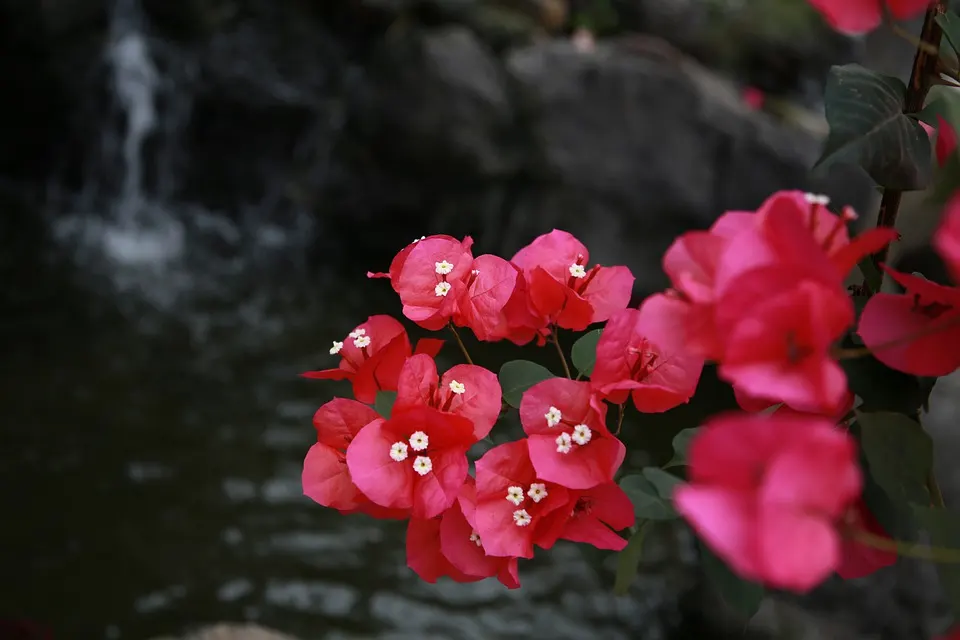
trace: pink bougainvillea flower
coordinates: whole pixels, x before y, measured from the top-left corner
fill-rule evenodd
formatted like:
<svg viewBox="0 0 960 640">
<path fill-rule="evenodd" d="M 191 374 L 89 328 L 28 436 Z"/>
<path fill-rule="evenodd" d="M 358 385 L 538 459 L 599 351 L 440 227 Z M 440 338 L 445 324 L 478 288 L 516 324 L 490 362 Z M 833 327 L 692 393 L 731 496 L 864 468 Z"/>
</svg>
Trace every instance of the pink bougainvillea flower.
<svg viewBox="0 0 960 640">
<path fill-rule="evenodd" d="M 363 512 L 375 517 L 401 519 L 407 517 L 407 512 L 401 509 L 393 510 L 384 508 L 371 502 L 353 483 L 346 462 L 346 449 L 355 436 L 363 427 L 380 417 L 371 407 L 354 400 L 341 398 L 335 398 L 318 409 L 313 419 L 319 440 L 309 450 L 305 458 L 302 476 L 303 493 L 319 504 L 338 510 L 342 513 Z"/>
<path fill-rule="evenodd" d="M 838 406 L 820 406 L 797 408 L 786 404 L 781 401 L 748 394 L 738 387 L 734 386 L 733 389 L 736 401 L 740 408 L 748 412 L 755 413 L 767 410 L 779 405 L 773 412 L 777 414 L 810 414 L 833 418 L 838 421 L 842 420 L 853 408 L 855 401 L 855 395 L 848 391 Z"/>
<path fill-rule="evenodd" d="M 901 273 L 884 266 L 884 270 L 907 291 L 903 294 L 876 293 L 867 303 L 860 317 L 858 333 L 865 344 L 879 361 L 894 369 L 919 376 L 944 376 L 960 368 L 960 289 L 936 284 L 921 277 Z"/>
<path fill-rule="evenodd" d="M 442 515 L 440 531 L 440 548 L 443 554 L 455 568 L 469 575 L 484 577 L 496 576 L 500 582 L 510 589 L 520 588 L 517 558 L 492 556 L 485 552 L 482 541 L 476 527 L 476 489 L 474 479 L 468 475 L 457 502 Z"/>
<path fill-rule="evenodd" d="M 855 579 L 869 575 L 882 568 L 895 564 L 897 560 L 897 553 L 869 547 L 848 538 L 844 538 L 841 550 L 841 562 L 836 571 L 838 575 L 844 579 Z M 867 508 L 861 498 L 851 506 L 847 513 L 846 520 L 846 526 L 890 539 L 889 535 L 881 526 Z"/>
<path fill-rule="evenodd" d="M 933 237 L 933 246 L 945 264 L 955 284 L 960 284 L 960 191 L 958 191 L 945 206 L 941 222 Z"/>
<path fill-rule="evenodd" d="M 457 307 L 453 317 L 454 323 L 458 326 L 470 328 L 480 341 L 496 341 L 511 334 L 507 317 L 503 311 L 510 301 L 522 277 L 517 267 L 502 258 L 492 255 L 481 255 L 474 260 L 471 269 L 458 293 Z"/>
<path fill-rule="evenodd" d="M 679 331 L 675 319 L 684 305 L 681 300 L 660 294 L 647 298 L 639 309 L 627 309 L 617 312 L 609 319 L 597 344 L 596 363 L 591 378 L 591 383 L 596 391 L 607 400 L 615 404 L 623 404 L 630 396 L 638 411 L 646 413 L 664 412 L 688 401 L 694 395 L 704 364 L 703 358 L 687 351 L 683 333 Z"/>
<path fill-rule="evenodd" d="M 448 323 L 457 310 L 457 300 L 463 293 L 466 280 L 473 269 L 472 238 L 467 237 L 462 241 L 447 235 L 434 235 L 416 240 L 399 252 L 390 265 L 389 273 L 368 273 L 368 277 L 387 277 L 402 301 L 404 316 L 427 330 L 438 330 Z"/>
<path fill-rule="evenodd" d="M 342 341 L 334 341 L 330 351 L 330 355 L 339 355 L 340 363 L 338 368 L 307 372 L 300 375 L 309 379 L 348 380 L 352 382 L 354 395 L 357 400 L 366 404 L 374 404 L 377 391 L 396 391 L 399 373 L 404 362 L 411 354 L 411 345 L 403 324 L 388 315 L 374 315 L 358 326 Z M 418 342 L 416 352 L 435 356 L 443 345 L 443 341 L 434 339 L 423 339 Z"/>
<path fill-rule="evenodd" d="M 838 31 L 850 35 L 857 35 L 871 31 L 881 24 L 883 17 L 883 0 L 809 0 L 811 5 L 821 13 L 828 24 Z M 886 4 L 894 18 L 898 20 L 908 20 L 921 14 L 932 4 L 932 0 L 886 0 Z"/>
<path fill-rule="evenodd" d="M 532 308 L 545 323 L 576 331 L 583 330 L 592 323 L 606 321 L 614 312 L 626 307 L 629 303 L 635 278 L 625 266 L 605 267 L 598 265 L 588 268 L 589 252 L 583 244 L 567 231 L 554 230 L 536 238 L 532 243 L 519 250 L 511 260 L 523 273 L 528 287 Z"/>
<path fill-rule="evenodd" d="M 412 510 L 412 517 L 426 519 L 439 515 L 455 502 L 468 471 L 467 451 L 477 440 L 473 434 L 474 424 L 466 418 L 427 407 L 413 407 L 401 412 L 394 412 L 389 420 L 378 419 L 368 424 L 358 432 L 348 447 L 346 455 L 348 469 L 355 485 L 374 503 L 387 508 Z"/>
<path fill-rule="evenodd" d="M 851 302 L 842 289 L 828 287 L 817 281 L 803 278 L 804 274 L 772 268 L 754 270 L 739 278 L 740 286 L 731 289 L 718 307 L 717 314 L 729 318 L 729 329 L 725 332 L 726 348 L 717 373 L 748 395 L 784 402 L 794 407 L 817 413 L 829 412 L 843 402 L 847 392 L 846 377 L 841 367 L 830 356 L 831 346 L 855 320 Z M 764 290 L 765 296 L 754 299 L 752 293 Z M 736 318 L 738 305 L 744 316 Z"/>
<path fill-rule="evenodd" d="M 960 640 L 960 626 L 955 626 L 946 634 L 942 636 L 938 636 L 935 640 Z"/>
<path fill-rule="evenodd" d="M 572 489 L 587 489 L 612 481 L 625 456 L 625 446 L 606 427 L 606 406 L 592 390 L 590 383 L 561 378 L 552 378 L 535 384 L 523 394 L 519 410 L 521 422 L 526 433 L 530 459 L 539 478 Z"/>
<path fill-rule="evenodd" d="M 841 540 L 837 528 L 838 520 L 861 493 L 861 481 L 855 442 L 829 419 L 794 415 L 763 416 L 737 413 L 720 415 L 709 420 L 692 440 L 689 451 L 689 483 L 676 487 L 673 498 L 678 512 L 690 523 L 702 540 L 740 576 L 778 588 L 804 593 L 819 584 L 841 565 Z"/>
<path fill-rule="evenodd" d="M 432 584 L 437 582 L 439 578 L 448 577 L 457 582 L 462 583 L 478 582 L 486 576 L 466 574 L 455 567 L 441 551 L 441 532 L 442 520 L 441 515 L 433 518 L 426 519 L 414 518 L 409 521 L 406 536 L 406 546 L 407 566 L 411 569 L 423 580 Z M 458 508 L 455 503 L 448 509 L 446 513 Z"/>
<path fill-rule="evenodd" d="M 956 151 L 958 142 L 956 131 L 942 116 L 938 115 L 937 118 L 938 123 L 936 128 L 922 121 L 917 121 L 932 141 L 935 137 L 935 143 L 934 150 L 938 166 L 943 167 L 946 162 L 952 154 Z"/>
<path fill-rule="evenodd" d="M 634 508 L 628 496 L 616 483 L 611 482 L 583 491 L 571 492 L 570 498 L 572 506 L 570 519 L 566 523 L 560 535 L 560 539 L 589 544 L 599 549 L 621 551 L 628 542 L 615 532 L 624 530 L 634 525 L 635 521 Z"/>
<path fill-rule="evenodd" d="M 408 359 L 401 370 L 398 382 L 398 392 L 393 408 L 393 412 L 400 413 L 414 407 L 428 407 L 461 416 L 470 420 L 474 428 L 474 439 L 479 440 L 488 435 L 498 418 L 502 405 L 501 388 L 496 374 L 476 365 L 463 364 L 454 366 L 440 377 L 434 359 L 426 355 L 417 355 Z"/>
<path fill-rule="evenodd" d="M 547 549 L 553 546 L 571 516 L 569 492 L 563 487 L 538 477 L 529 456 L 526 440 L 520 440 L 496 446 L 488 451 L 476 462 L 476 506 L 474 526 L 488 555 L 512 558 L 532 558 L 534 545 Z"/>
</svg>

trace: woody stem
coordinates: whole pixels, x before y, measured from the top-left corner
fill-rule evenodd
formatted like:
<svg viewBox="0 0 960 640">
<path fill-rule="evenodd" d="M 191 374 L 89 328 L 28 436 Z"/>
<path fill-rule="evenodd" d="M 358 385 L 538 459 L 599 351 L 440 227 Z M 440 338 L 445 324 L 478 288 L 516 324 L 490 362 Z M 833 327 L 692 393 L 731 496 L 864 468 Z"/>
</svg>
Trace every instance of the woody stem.
<svg viewBox="0 0 960 640">
<path fill-rule="evenodd" d="M 572 379 L 572 374 L 559 341 L 558 335 L 559 327 L 554 325 L 551 332 L 551 341 L 554 345 L 559 357 L 565 374 L 568 379 Z"/>
<path fill-rule="evenodd" d="M 456 328 L 452 322 L 448 325 L 455 339 L 468 364 L 474 365 L 474 363 L 467 350 L 465 345 L 462 340 Z"/>
<path fill-rule="evenodd" d="M 918 113 L 923 107 L 925 99 L 937 74 L 939 60 L 938 49 L 942 36 L 942 29 L 936 21 L 937 17 L 946 13 L 947 0 L 939 0 L 930 6 L 926 13 L 919 39 L 908 85 L 906 91 L 903 112 L 909 114 Z M 877 217 L 877 227 L 895 227 L 902 197 L 902 190 L 885 188 L 882 197 Z M 879 264 L 887 261 L 888 245 L 873 255 L 874 264 Z M 870 291 L 869 285 L 865 281 L 863 287 L 868 295 L 876 292 Z"/>
<path fill-rule="evenodd" d="M 956 549 L 916 544 L 889 538 L 858 529 L 850 529 L 845 532 L 850 539 L 868 547 L 884 551 L 895 553 L 899 556 L 945 564 L 951 564 L 960 563 L 960 550 Z"/>
</svg>

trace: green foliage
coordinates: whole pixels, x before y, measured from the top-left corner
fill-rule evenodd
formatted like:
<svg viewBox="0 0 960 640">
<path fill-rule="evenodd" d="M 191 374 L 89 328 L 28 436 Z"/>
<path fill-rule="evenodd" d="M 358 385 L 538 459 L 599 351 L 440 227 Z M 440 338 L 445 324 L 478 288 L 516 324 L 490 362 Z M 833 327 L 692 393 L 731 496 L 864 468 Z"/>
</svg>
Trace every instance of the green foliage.
<svg viewBox="0 0 960 640">
<path fill-rule="evenodd" d="M 960 52 L 960 16 L 953 12 L 948 12 L 936 17 L 937 22 L 943 30 L 943 37 L 950 45 L 955 52 Z"/>
<path fill-rule="evenodd" d="M 647 521 L 640 521 L 636 530 L 630 538 L 626 547 L 619 553 L 615 578 L 614 591 L 615 595 L 625 595 L 629 589 L 638 572 L 639 565 L 642 560 L 644 543 L 647 531 L 654 523 Z"/>
<path fill-rule="evenodd" d="M 931 501 L 927 486 L 927 480 L 933 464 L 933 449 L 931 440 L 919 423 L 899 413 L 887 412 L 863 413 L 857 411 L 857 419 L 860 426 L 860 437 L 863 453 L 870 466 L 874 480 L 894 502 L 927 505 Z"/>
<path fill-rule="evenodd" d="M 672 505 L 672 490 L 683 481 L 664 470 L 654 467 L 647 467 L 639 474 L 626 476 L 621 480 L 620 485 L 633 504 L 636 518 L 646 520 L 671 520 L 679 517 Z"/>
<path fill-rule="evenodd" d="M 929 381 L 918 377 L 891 369 L 871 355 L 845 359 L 840 362 L 846 374 L 850 390 L 864 401 L 860 409 L 864 411 L 892 411 L 908 415 L 915 415 L 927 402 L 932 386 Z M 843 343 L 844 347 L 853 348 L 858 345 L 848 337 Z"/>
<path fill-rule="evenodd" d="M 944 509 L 931 508 L 926 506 L 913 505 L 913 512 L 919 524 L 929 535 L 930 544 L 935 547 L 946 548 L 956 548 L 960 539 L 960 514 Z M 937 569 L 941 584 L 945 592 L 953 614 L 955 618 L 960 618 L 960 563 L 954 562 L 937 563 Z"/>
<path fill-rule="evenodd" d="M 680 431 L 674 438 L 672 443 L 674 451 L 674 457 L 664 466 L 667 468 L 677 466 L 685 466 L 687 463 L 687 456 L 690 443 L 699 430 L 699 428 L 689 428 Z"/>
<path fill-rule="evenodd" d="M 931 181 L 933 168 L 930 138 L 915 119 L 903 113 L 906 87 L 899 79 L 879 74 L 855 64 L 832 67 L 826 86 L 825 99 L 826 115 L 830 130 L 822 155 L 815 166 L 825 168 L 834 163 L 858 164 L 879 186 L 899 190 L 911 190 L 924 189 Z"/>
<path fill-rule="evenodd" d="M 391 418 L 392 409 L 397 397 L 397 392 L 393 391 L 378 391 L 375 399 L 374 408 L 378 414 L 387 419 Z"/>
<path fill-rule="evenodd" d="M 711 551 L 701 540 L 699 545 L 702 568 L 708 580 L 726 605 L 735 613 L 744 618 L 751 618 L 758 610 L 765 593 L 764 587 L 756 583 L 742 579 L 731 571 L 726 564 Z"/>
<path fill-rule="evenodd" d="M 574 344 L 571 351 L 571 357 L 574 365 L 583 377 L 589 377 L 592 373 L 596 360 L 596 347 L 602 333 L 603 329 L 596 329 L 585 334 L 578 339 Z"/>
<path fill-rule="evenodd" d="M 542 381 L 555 377 L 550 371 L 541 365 L 525 360 L 515 360 L 504 363 L 499 372 L 499 380 L 503 394 L 503 400 L 512 407 L 519 408 L 523 393 L 532 386 Z"/>
</svg>

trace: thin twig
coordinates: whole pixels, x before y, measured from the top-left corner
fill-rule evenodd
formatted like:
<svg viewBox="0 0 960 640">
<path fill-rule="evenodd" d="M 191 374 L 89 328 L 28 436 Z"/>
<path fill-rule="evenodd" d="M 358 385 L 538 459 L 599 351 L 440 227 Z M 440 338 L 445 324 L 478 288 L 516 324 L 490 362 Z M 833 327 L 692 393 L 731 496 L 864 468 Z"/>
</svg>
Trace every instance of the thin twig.
<svg viewBox="0 0 960 640">
<path fill-rule="evenodd" d="M 936 20 L 937 17 L 946 13 L 947 0 L 938 0 L 926 12 L 913 65 L 905 97 L 904 113 L 912 114 L 921 111 L 937 70 L 939 58 L 930 52 L 930 47 L 937 50 L 942 37 L 942 30 Z M 894 228 L 896 224 L 903 192 L 895 189 L 884 189 L 877 217 L 877 226 Z M 876 263 L 885 263 L 890 246 L 886 246 L 872 257 Z M 864 282 L 864 290 L 869 295 L 873 293 L 866 282 Z"/>
<path fill-rule="evenodd" d="M 559 327 L 553 326 L 551 334 L 551 340 L 555 347 L 558 354 L 565 374 L 568 379 L 572 379 L 573 377 L 565 356 L 559 341 L 558 335 Z"/>
<path fill-rule="evenodd" d="M 457 343 L 467 362 L 469 364 L 473 365 L 474 363 L 469 354 L 455 326 L 451 322 L 448 326 L 453 334 Z"/>
<path fill-rule="evenodd" d="M 850 539 L 868 547 L 894 553 L 900 556 L 946 564 L 960 563 L 960 550 L 956 549 L 915 544 L 892 539 L 865 531 L 856 529 L 851 529 L 846 532 Z"/>
</svg>

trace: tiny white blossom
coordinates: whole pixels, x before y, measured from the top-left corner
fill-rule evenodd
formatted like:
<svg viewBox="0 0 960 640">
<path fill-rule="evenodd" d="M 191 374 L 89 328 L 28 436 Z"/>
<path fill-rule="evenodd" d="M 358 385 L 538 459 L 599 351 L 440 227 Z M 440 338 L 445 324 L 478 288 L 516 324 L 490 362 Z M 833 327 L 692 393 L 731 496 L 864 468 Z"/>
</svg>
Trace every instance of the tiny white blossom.
<svg viewBox="0 0 960 640">
<path fill-rule="evenodd" d="M 527 493 L 527 494 L 535 503 L 539 503 L 542 500 L 547 497 L 548 493 L 544 483 L 532 483 Z"/>
<path fill-rule="evenodd" d="M 528 512 L 524 509 L 520 509 L 513 512 L 513 517 L 515 524 L 519 527 L 523 527 L 529 525 L 532 519 Z"/>
<path fill-rule="evenodd" d="M 414 460 L 413 467 L 414 471 L 423 476 L 430 472 L 432 469 L 432 462 L 430 458 L 426 456 L 419 456 Z"/>
<path fill-rule="evenodd" d="M 577 445 L 585 445 L 592 439 L 592 431 L 586 424 L 580 424 L 574 427 L 572 439 Z"/>
<path fill-rule="evenodd" d="M 567 433 L 561 433 L 556 439 L 557 448 L 557 452 L 562 454 L 566 454 L 570 452 L 572 448 L 572 441 L 571 436 Z"/>
<path fill-rule="evenodd" d="M 554 427 L 560 423 L 562 419 L 562 413 L 557 407 L 551 406 L 548 411 L 544 416 L 547 422 L 547 427 Z"/>
<path fill-rule="evenodd" d="M 471 272 L 472 275 L 477 276 L 481 273 L 480 272 L 478 269 L 473 269 Z"/>
<path fill-rule="evenodd" d="M 435 287 L 435 295 L 438 297 L 443 297 L 447 295 L 451 288 L 450 283 L 444 281 L 438 283 Z"/>
<path fill-rule="evenodd" d="M 509 486 L 507 492 L 506 499 L 510 502 L 517 506 L 521 504 L 524 500 L 524 492 L 522 487 L 518 486 Z"/>
<path fill-rule="evenodd" d="M 428 446 L 429 439 L 426 433 L 418 431 L 411 435 L 409 439 L 410 447 L 415 451 L 424 451 Z"/>
<path fill-rule="evenodd" d="M 332 355 L 338 354 L 343 347 L 344 343 L 340 341 L 333 341 L 333 345 L 328 352 Z"/>
<path fill-rule="evenodd" d="M 470 541 L 475 543 L 478 547 L 482 546 L 482 542 L 480 536 L 475 530 L 471 532 Z"/>
<path fill-rule="evenodd" d="M 406 443 L 402 442 L 396 442 L 391 446 L 390 453 L 390 457 L 397 462 L 403 462 L 408 456 L 408 447 Z"/>
<path fill-rule="evenodd" d="M 365 348 L 371 344 L 371 337 L 363 335 L 356 338 L 352 343 L 358 348 Z"/>
<path fill-rule="evenodd" d="M 445 260 L 435 263 L 435 270 L 437 274 L 442 275 L 446 275 L 450 273 L 454 269 L 454 265 Z"/>
<path fill-rule="evenodd" d="M 425 236 L 421 236 L 420 238 L 416 238 L 413 240 L 413 244 L 415 244 L 419 242 L 420 241 L 425 239 Z"/>
<path fill-rule="evenodd" d="M 366 335 L 366 330 L 362 328 L 358 328 L 348 334 L 349 338 L 355 339 L 360 337 Z"/>
<path fill-rule="evenodd" d="M 449 387 L 452 392 L 459 395 L 465 393 L 465 385 L 456 380 L 450 380 Z"/>
<path fill-rule="evenodd" d="M 578 264 L 574 264 L 570 265 L 569 270 L 570 275 L 577 279 L 586 277 L 586 271 L 583 265 Z"/>
<path fill-rule="evenodd" d="M 820 194 L 809 193 L 805 193 L 804 196 L 806 200 L 809 204 L 827 206 L 831 202 L 829 196 Z"/>
</svg>

